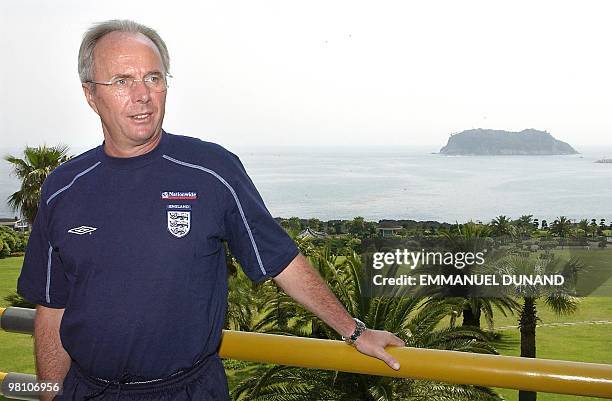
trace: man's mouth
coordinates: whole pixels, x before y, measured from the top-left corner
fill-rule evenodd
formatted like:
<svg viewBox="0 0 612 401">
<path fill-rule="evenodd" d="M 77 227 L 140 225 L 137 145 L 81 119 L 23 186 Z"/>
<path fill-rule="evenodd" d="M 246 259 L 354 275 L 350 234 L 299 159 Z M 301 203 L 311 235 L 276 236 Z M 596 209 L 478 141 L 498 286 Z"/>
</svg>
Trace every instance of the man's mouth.
<svg viewBox="0 0 612 401">
<path fill-rule="evenodd" d="M 147 119 L 151 116 L 152 113 L 142 113 L 140 114 L 139 114 L 128 116 L 132 119 L 136 121 L 143 121 Z"/>
</svg>

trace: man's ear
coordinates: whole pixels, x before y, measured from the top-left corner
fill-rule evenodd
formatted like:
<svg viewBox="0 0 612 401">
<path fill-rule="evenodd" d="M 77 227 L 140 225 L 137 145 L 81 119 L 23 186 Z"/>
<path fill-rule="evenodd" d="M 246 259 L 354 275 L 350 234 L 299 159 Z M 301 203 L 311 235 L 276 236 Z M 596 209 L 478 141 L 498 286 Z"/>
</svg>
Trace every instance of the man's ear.
<svg viewBox="0 0 612 401">
<path fill-rule="evenodd" d="M 88 83 L 83 83 L 82 86 L 84 94 L 88 103 L 93 110 L 99 115 L 98 110 L 96 103 L 94 94 L 92 89 Z"/>
</svg>

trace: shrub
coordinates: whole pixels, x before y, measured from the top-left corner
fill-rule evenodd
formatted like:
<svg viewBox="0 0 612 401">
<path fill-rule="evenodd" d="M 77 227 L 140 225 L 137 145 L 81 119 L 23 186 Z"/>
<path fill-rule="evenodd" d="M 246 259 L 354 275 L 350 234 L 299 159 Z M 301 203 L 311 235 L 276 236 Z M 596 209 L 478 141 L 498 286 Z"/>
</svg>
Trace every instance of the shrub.
<svg viewBox="0 0 612 401">
<path fill-rule="evenodd" d="M 4 258 L 8 256 L 10 256 L 11 250 L 8 243 L 2 238 L 0 238 L 0 258 Z"/>
<path fill-rule="evenodd" d="M 30 308 L 35 309 L 36 305 L 28 301 L 16 292 L 12 292 L 12 293 L 5 297 L 4 298 L 8 303 L 9 301 L 10 306 L 17 307 Z"/>
<path fill-rule="evenodd" d="M 26 247 L 29 236 L 29 234 L 24 232 L 19 232 L 5 226 L 0 226 L 0 240 L 3 244 L 8 246 L 8 253 L 0 247 L 0 255 L 4 254 L 5 255 L 0 257 L 4 257 L 9 256 L 11 252 L 24 252 Z"/>
</svg>

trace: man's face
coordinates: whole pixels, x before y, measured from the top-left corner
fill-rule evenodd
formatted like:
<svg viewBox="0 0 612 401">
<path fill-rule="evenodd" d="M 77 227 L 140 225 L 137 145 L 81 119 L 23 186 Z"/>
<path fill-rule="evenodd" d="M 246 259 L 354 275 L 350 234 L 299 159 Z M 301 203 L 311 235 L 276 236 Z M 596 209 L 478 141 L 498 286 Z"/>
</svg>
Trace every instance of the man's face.
<svg viewBox="0 0 612 401">
<path fill-rule="evenodd" d="M 83 87 L 88 103 L 101 118 L 105 139 L 112 142 L 115 148 L 125 149 L 146 144 L 156 139 L 161 130 L 165 109 L 166 92 L 153 92 L 142 81 L 135 81 L 131 89 L 121 93 L 106 85 L 97 85 L 92 91 L 86 83 Z M 153 42 L 142 34 L 119 32 L 111 32 L 100 39 L 94 50 L 94 73 L 93 80 L 107 82 L 119 76 L 140 79 L 151 73 L 164 73 L 160 54 Z"/>
</svg>

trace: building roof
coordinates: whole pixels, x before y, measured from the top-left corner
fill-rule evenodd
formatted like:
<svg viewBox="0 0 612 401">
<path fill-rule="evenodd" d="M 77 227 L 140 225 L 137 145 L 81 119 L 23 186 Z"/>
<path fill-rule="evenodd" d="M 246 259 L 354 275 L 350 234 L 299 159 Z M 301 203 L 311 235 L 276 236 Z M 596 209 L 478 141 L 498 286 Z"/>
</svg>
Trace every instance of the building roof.
<svg viewBox="0 0 612 401">
<path fill-rule="evenodd" d="M 322 232 L 315 231 L 311 229 L 309 227 L 299 233 L 296 237 L 299 239 L 306 238 L 323 238 L 327 237 L 327 234 Z"/>
<path fill-rule="evenodd" d="M 382 221 L 378 224 L 377 228 L 380 229 L 402 229 L 403 227 L 399 224 L 397 222 L 391 221 Z"/>
</svg>

